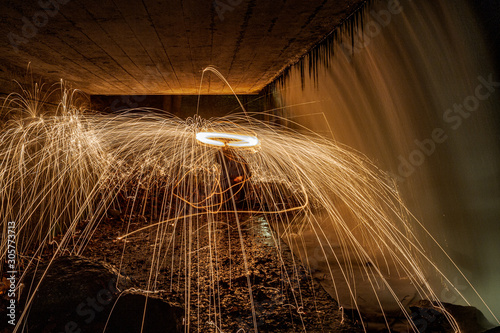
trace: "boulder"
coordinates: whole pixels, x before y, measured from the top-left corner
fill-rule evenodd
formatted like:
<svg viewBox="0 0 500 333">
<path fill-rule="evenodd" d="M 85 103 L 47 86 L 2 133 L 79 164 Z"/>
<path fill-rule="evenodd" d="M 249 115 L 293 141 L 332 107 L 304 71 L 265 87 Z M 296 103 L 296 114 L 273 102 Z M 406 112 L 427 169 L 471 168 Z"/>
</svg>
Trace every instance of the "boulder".
<svg viewBox="0 0 500 333">
<path fill-rule="evenodd" d="M 413 320 L 420 332 L 435 332 L 450 333 L 455 332 L 443 313 L 442 309 L 439 308 L 436 303 L 426 300 L 421 300 L 410 306 L 411 315 Z M 459 326 L 462 333 L 476 333 L 485 331 L 493 326 L 477 308 L 470 306 L 464 306 L 446 303 L 442 303 L 446 311 L 455 319 Z"/>
<path fill-rule="evenodd" d="M 183 322 L 184 314 L 184 309 L 180 307 L 172 305 L 156 296 L 139 290 L 128 290 L 121 295 L 116 302 L 109 316 L 108 323 L 104 332 L 108 333 L 141 332 L 141 326 L 143 333 L 180 333 L 184 332 Z"/>
<path fill-rule="evenodd" d="M 63 256 L 55 259 L 50 263 L 43 263 L 29 271 L 23 281 L 23 289 L 20 302 L 21 308 L 25 308 L 29 299 L 33 297 L 24 320 L 26 331 L 37 333 L 51 332 L 56 333 L 105 332 L 109 333 L 138 332 L 148 333 L 160 332 L 165 333 L 183 332 L 183 321 L 184 309 L 170 304 L 151 293 L 129 288 L 133 286 L 131 279 L 120 274 L 113 266 L 77 256 Z M 33 292 L 38 285 L 37 292 Z"/>
<path fill-rule="evenodd" d="M 23 284 L 20 301 L 20 308 L 24 309 L 28 302 L 32 298 L 27 314 L 24 318 L 25 324 L 30 332 L 78 332 L 79 327 L 84 331 L 91 331 L 111 308 L 112 304 L 120 292 L 116 285 L 119 280 L 119 288 L 124 289 L 133 286 L 130 279 L 118 273 L 116 269 L 109 265 L 76 256 L 64 256 L 56 258 L 50 263 L 44 263 L 34 267 L 28 272 L 23 280 Z"/>
</svg>

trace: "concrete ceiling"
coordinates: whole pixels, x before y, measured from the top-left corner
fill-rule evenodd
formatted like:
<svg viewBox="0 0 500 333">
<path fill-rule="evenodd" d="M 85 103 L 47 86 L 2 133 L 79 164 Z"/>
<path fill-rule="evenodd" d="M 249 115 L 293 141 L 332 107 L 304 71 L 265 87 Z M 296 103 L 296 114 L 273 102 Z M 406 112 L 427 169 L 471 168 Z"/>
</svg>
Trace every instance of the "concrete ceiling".
<svg viewBox="0 0 500 333">
<path fill-rule="evenodd" d="M 62 0 L 17 1 L 2 0 L 0 4 L 0 76 L 4 81 L 12 78 L 11 68 L 25 68 L 30 62 L 33 73 L 41 76 L 50 81 L 57 81 L 61 78 L 71 82 L 73 86 L 91 94 L 109 95 L 170 94 L 197 94 L 203 67 L 212 65 L 219 69 L 239 94 L 257 93 L 269 83 L 286 67 L 297 60 L 360 6 L 361 0 L 133 0 Z M 229 94 L 229 89 L 218 79 L 211 75 L 205 82 L 202 90 L 203 94 Z"/>
</svg>

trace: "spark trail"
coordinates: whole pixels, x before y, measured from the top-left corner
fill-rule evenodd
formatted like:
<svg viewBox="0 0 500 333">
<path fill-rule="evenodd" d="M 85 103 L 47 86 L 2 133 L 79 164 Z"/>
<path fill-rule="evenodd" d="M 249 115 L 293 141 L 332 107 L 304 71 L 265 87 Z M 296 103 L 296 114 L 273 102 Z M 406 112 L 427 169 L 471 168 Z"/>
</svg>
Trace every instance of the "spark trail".
<svg viewBox="0 0 500 333">
<path fill-rule="evenodd" d="M 298 234 L 299 244 L 301 230 L 310 229 L 319 240 L 326 237 L 323 219 L 327 221 L 339 244 L 321 241 L 320 254 L 334 258 L 337 265 L 328 267 L 334 285 L 343 284 L 351 296 L 353 307 L 357 307 L 354 262 L 367 262 L 360 274 L 371 284 L 382 314 L 384 310 L 377 293 L 381 286 L 390 291 L 412 330 L 418 331 L 387 279 L 392 273 L 408 279 L 421 298 L 433 301 L 442 308 L 438 298 L 427 282 L 423 263 L 431 262 L 426 251 L 415 236 L 414 229 L 422 227 L 405 207 L 394 187 L 386 182 L 386 177 L 366 158 L 351 150 L 304 129 L 298 131 L 257 120 L 248 113 L 207 120 L 195 117 L 184 120 L 168 115 L 150 112 L 103 115 L 88 112 L 73 104 L 73 92 L 62 87 L 60 105 L 30 104 L 31 96 L 11 95 L 4 104 L 2 129 L 0 135 L 0 213 L 3 228 L 12 220 L 21 222 L 18 233 L 20 257 L 25 258 L 25 267 L 32 265 L 32 258 L 43 251 L 59 235 L 54 257 L 64 252 L 81 254 L 98 228 L 107 209 L 120 203 L 119 197 L 124 195 L 128 198 L 126 210 L 144 215 L 146 210 L 155 212 L 145 226 L 137 229 L 128 221 L 127 231 L 117 238 L 123 242 L 123 253 L 137 234 L 149 233 L 153 249 L 147 286 L 153 292 L 162 281 L 182 288 L 185 305 L 185 332 L 201 328 L 198 291 L 210 285 L 209 317 L 216 330 L 224 326 L 221 300 L 216 291 L 221 288 L 219 276 L 223 272 L 217 259 L 222 250 L 242 257 L 248 300 L 251 304 L 251 320 L 245 328 L 258 333 L 259 327 L 253 296 L 252 263 L 248 256 L 252 249 L 245 240 L 243 218 L 261 216 L 274 230 L 285 229 L 280 238 L 292 242 L 291 233 Z M 195 135 L 200 132 L 237 134 L 257 138 L 259 143 L 248 147 L 231 147 L 227 143 L 235 137 L 218 138 L 231 153 L 229 160 L 248 169 L 239 181 L 227 184 L 223 175 L 229 168 L 215 158 L 223 148 L 200 142 Z M 299 270 L 285 270 L 281 279 L 292 290 L 290 300 L 299 319 L 298 328 L 306 331 L 303 315 L 304 304 L 299 287 L 293 287 Z M 237 231 L 229 249 L 222 249 L 218 242 L 221 220 L 229 221 L 227 228 Z M 282 241 L 272 233 L 277 260 L 282 261 Z M 169 263 L 178 268 L 167 276 L 162 275 L 160 268 Z M 0 250 L 4 260 L 7 239 L 4 232 Z M 199 267 L 202 252 L 209 267 Z M 448 315 L 448 319 L 455 330 L 459 329 L 454 319 Z M 301 265 L 310 269 L 306 253 Z M 41 96 L 40 87 L 36 87 L 34 95 Z M 80 233 L 75 232 L 79 224 L 84 226 Z M 397 272 L 389 272 L 395 266 Z"/>
</svg>

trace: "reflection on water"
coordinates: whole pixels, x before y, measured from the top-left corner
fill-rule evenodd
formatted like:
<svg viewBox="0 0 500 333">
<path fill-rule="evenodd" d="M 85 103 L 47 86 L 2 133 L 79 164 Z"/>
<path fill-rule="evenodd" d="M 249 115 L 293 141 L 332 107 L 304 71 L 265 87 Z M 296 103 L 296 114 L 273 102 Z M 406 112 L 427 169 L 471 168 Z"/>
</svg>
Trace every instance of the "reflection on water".
<svg viewBox="0 0 500 333">
<path fill-rule="evenodd" d="M 363 29 L 354 30 L 354 38 L 345 30 L 334 44 L 334 55 L 330 56 L 325 52 L 311 62 L 317 67 L 317 77 L 307 75 L 309 70 L 308 59 L 304 60 L 305 74 L 301 83 L 300 65 L 292 69 L 284 83 L 277 86 L 280 103 L 285 106 L 285 116 L 364 153 L 388 174 L 388 180 L 394 180 L 410 209 L 451 256 L 495 313 L 500 313 L 500 301 L 497 296 L 500 291 L 498 258 L 500 254 L 500 223 L 500 147 L 498 143 L 500 132 L 494 125 L 500 97 L 500 75 L 494 71 L 489 52 L 472 11 L 463 2 L 402 0 L 399 4 L 393 1 L 379 1 L 363 12 Z M 421 235 L 428 246 L 430 254 L 471 303 L 486 312 L 473 292 L 430 239 Z M 438 280 L 434 283 L 438 294 L 444 302 L 459 302 L 458 296 Z M 328 60 L 329 66 L 322 65 L 322 60 Z"/>
</svg>

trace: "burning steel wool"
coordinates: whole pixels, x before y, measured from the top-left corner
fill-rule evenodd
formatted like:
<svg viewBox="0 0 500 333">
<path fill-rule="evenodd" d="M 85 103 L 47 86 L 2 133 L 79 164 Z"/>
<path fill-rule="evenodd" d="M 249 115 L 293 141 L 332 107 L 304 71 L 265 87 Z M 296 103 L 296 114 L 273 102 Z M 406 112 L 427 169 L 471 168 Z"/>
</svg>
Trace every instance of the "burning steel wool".
<svg viewBox="0 0 500 333">
<path fill-rule="evenodd" d="M 43 87 L 36 87 L 34 92 L 9 96 L 4 104 L 0 137 L 0 214 L 4 231 L 10 221 L 17 221 L 17 254 L 26 301 L 20 310 L 15 332 L 30 328 L 31 307 L 36 307 L 37 294 L 51 274 L 52 265 L 63 255 L 92 256 L 93 252 L 110 253 L 108 260 L 122 273 L 135 276 L 139 287 L 148 293 L 163 296 L 183 309 L 182 331 L 214 332 L 367 331 L 362 315 L 349 318 L 346 306 L 336 302 L 346 294 L 350 296 L 350 308 L 362 313 L 356 302 L 359 280 L 367 282 L 381 314 L 386 319 L 381 293 L 391 294 L 409 331 L 419 331 L 390 281 L 391 276 L 407 281 L 419 299 L 431 301 L 455 331 L 460 331 L 454 318 L 445 309 L 428 283 L 424 264 L 432 263 L 426 251 L 414 234 L 414 230 L 422 227 L 405 207 L 395 188 L 371 162 L 359 154 L 304 129 L 299 131 L 260 121 L 246 114 L 207 120 L 195 117 L 184 120 L 151 112 L 103 115 L 90 112 L 79 106 L 72 90 L 61 88 L 61 102 L 57 105 L 44 103 Z M 312 233 L 322 244 L 314 255 L 334 258 L 336 266 L 328 265 L 324 278 L 334 283 L 329 296 L 313 277 L 314 269 L 303 236 L 304 232 Z M 32 285 L 27 272 L 35 270 L 44 257 L 48 263 L 38 270 L 40 277 Z M 2 260 L 6 259 L 8 236 L 3 232 L 1 246 Z M 148 311 L 135 313 L 144 329 Z M 92 308 L 86 303 L 76 311 Z M 141 262 L 142 266 L 131 266 L 131 262 Z M 111 307 L 105 316 L 112 317 Z"/>
</svg>

